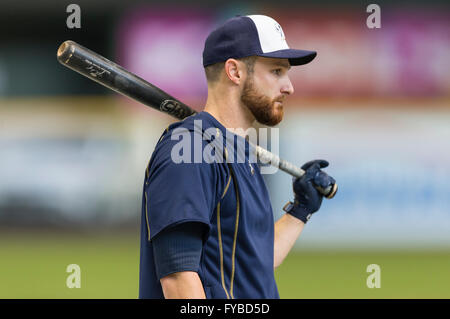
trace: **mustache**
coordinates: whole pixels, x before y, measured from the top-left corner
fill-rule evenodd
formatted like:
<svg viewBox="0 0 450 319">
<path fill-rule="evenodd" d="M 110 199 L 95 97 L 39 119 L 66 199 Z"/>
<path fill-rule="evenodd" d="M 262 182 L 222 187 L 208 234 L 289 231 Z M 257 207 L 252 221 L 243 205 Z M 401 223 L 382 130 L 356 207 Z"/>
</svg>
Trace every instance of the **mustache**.
<svg viewBox="0 0 450 319">
<path fill-rule="evenodd" d="M 286 97 L 285 95 L 282 95 L 278 97 L 274 99 L 273 98 L 273 103 L 278 102 L 283 103 Z"/>
</svg>

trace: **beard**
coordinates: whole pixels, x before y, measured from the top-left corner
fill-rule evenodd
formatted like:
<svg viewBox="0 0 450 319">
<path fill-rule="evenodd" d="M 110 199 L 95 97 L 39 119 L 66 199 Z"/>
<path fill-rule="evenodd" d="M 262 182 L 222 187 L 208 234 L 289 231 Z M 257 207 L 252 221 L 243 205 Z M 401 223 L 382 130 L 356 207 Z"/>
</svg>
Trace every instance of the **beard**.
<svg viewBox="0 0 450 319">
<path fill-rule="evenodd" d="M 269 126 L 274 126 L 281 122 L 283 118 L 283 107 L 282 103 L 284 99 L 283 95 L 277 97 L 273 99 L 271 99 L 267 96 L 257 91 L 251 78 L 247 78 L 246 82 L 244 84 L 243 91 L 241 96 L 241 100 L 245 106 L 249 109 L 255 118 L 258 123 Z M 281 104 L 276 104 L 277 101 Z"/>
</svg>

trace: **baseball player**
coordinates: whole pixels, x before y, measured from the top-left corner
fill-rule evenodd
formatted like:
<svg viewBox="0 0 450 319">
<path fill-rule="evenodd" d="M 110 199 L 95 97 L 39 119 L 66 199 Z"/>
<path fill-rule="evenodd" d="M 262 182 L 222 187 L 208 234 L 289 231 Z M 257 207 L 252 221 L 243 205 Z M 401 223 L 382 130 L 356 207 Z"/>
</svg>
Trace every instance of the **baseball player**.
<svg viewBox="0 0 450 319">
<path fill-rule="evenodd" d="M 273 270 L 282 263 L 313 213 L 319 210 L 323 197 L 315 187 L 325 188 L 335 183 L 334 179 L 321 170 L 329 164 L 324 160 L 314 160 L 303 165 L 304 176 L 293 180 L 293 201 L 284 206 L 285 214 L 275 223 L 268 192 L 260 171 L 259 163 L 250 160 L 251 147 L 245 137 L 238 134 L 230 135 L 230 131 L 240 128 L 244 131 L 251 127 L 255 121 L 268 126 L 277 125 L 283 118 L 283 102 L 294 90 L 287 73 L 291 67 L 306 64 L 314 59 L 317 52 L 289 49 L 281 26 L 271 17 L 260 15 L 250 15 L 231 18 L 211 33 L 206 40 L 203 53 L 203 60 L 208 86 L 208 97 L 204 111 L 170 125 L 161 135 L 146 170 L 142 202 L 140 277 L 139 298 L 279 298 Z M 173 155 L 178 153 L 181 136 L 195 141 L 199 134 L 201 160 L 175 161 Z M 194 158 L 198 151 L 198 143 L 188 143 L 183 156 Z M 212 144 L 223 145 L 223 152 L 218 148 L 213 156 L 204 150 Z M 233 157 L 240 152 L 244 154 L 244 162 L 238 161 Z M 212 129 L 215 134 L 202 135 Z"/>
</svg>

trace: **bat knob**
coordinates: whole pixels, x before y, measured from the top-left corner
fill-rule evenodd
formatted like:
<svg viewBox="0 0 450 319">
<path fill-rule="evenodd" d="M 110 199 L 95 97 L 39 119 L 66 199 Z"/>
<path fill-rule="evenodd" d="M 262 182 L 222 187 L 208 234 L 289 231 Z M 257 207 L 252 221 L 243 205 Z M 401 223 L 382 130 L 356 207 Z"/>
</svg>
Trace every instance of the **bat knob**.
<svg viewBox="0 0 450 319">
<path fill-rule="evenodd" d="M 328 190 L 328 188 L 327 189 L 328 191 L 325 194 L 325 197 L 328 199 L 330 199 L 334 197 L 337 192 L 338 188 L 337 184 L 336 183 L 332 185 L 331 185 Z"/>
<path fill-rule="evenodd" d="M 324 188 L 317 186 L 316 187 L 316 188 L 321 194 L 325 196 L 325 198 L 330 199 L 334 197 L 338 189 L 338 188 L 337 184 L 333 184 L 329 186 L 325 188 Z"/>
</svg>

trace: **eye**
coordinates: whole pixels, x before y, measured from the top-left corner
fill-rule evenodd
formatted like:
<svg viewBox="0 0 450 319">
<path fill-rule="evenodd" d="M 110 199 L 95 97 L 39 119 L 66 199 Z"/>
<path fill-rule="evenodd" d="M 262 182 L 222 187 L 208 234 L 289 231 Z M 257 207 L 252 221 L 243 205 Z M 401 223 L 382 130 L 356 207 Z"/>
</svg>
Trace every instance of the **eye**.
<svg viewBox="0 0 450 319">
<path fill-rule="evenodd" d="M 280 68 L 272 70 L 272 74 L 273 73 L 278 76 L 280 76 L 282 74 L 282 70 L 283 69 Z"/>
</svg>

